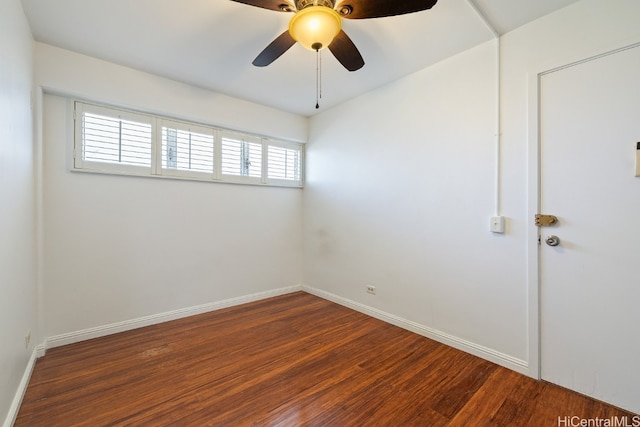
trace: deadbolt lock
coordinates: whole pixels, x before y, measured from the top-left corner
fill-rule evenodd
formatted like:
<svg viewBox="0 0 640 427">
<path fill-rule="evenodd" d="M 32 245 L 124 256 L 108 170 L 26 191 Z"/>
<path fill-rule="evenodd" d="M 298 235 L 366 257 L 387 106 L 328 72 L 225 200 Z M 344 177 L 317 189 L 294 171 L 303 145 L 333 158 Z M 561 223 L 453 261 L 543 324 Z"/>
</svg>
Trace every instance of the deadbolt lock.
<svg viewBox="0 0 640 427">
<path fill-rule="evenodd" d="M 558 223 L 558 219 L 557 217 L 553 215 L 548 215 L 538 214 L 536 215 L 535 216 L 535 225 L 538 226 L 552 226 L 557 224 Z"/>
</svg>

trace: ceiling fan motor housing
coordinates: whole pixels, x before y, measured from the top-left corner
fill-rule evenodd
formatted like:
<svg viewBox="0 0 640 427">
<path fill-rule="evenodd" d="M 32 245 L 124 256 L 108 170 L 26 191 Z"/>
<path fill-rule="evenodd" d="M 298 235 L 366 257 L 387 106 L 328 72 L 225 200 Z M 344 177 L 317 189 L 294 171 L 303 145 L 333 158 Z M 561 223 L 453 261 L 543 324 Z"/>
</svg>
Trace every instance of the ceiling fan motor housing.
<svg viewBox="0 0 640 427">
<path fill-rule="evenodd" d="M 328 47 L 342 29 L 342 21 L 340 15 L 332 8 L 321 5 L 309 4 L 305 8 L 298 11 L 292 18 L 289 25 L 289 32 L 292 38 L 298 42 L 304 47 L 310 50 L 316 51 Z"/>
<path fill-rule="evenodd" d="M 298 11 L 310 6 L 322 6 L 327 7 L 333 9 L 334 5 L 332 0 L 297 0 L 296 3 L 296 7 Z"/>
</svg>

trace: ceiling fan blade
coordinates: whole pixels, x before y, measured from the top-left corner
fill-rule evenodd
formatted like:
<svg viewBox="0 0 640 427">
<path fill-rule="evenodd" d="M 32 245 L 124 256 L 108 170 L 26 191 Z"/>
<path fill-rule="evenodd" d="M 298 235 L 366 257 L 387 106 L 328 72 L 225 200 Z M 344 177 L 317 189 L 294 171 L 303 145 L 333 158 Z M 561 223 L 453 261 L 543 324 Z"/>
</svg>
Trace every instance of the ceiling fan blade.
<svg viewBox="0 0 640 427">
<path fill-rule="evenodd" d="M 230 0 L 232 1 L 244 4 L 276 11 L 293 11 L 296 9 L 292 6 L 288 0 Z"/>
<path fill-rule="evenodd" d="M 365 63 L 359 51 L 353 42 L 342 29 L 328 47 L 329 49 L 340 63 L 349 71 L 355 71 L 363 67 Z"/>
<path fill-rule="evenodd" d="M 397 0 L 393 1 L 385 0 L 343 0 L 337 4 L 335 8 L 344 18 L 353 19 L 361 19 L 385 17 L 412 13 L 429 9 L 433 7 L 437 2 L 437 0 Z"/>
<path fill-rule="evenodd" d="M 283 54 L 297 42 L 290 36 L 288 29 L 272 42 L 254 59 L 253 64 L 254 66 L 263 67 L 269 65 Z"/>
</svg>

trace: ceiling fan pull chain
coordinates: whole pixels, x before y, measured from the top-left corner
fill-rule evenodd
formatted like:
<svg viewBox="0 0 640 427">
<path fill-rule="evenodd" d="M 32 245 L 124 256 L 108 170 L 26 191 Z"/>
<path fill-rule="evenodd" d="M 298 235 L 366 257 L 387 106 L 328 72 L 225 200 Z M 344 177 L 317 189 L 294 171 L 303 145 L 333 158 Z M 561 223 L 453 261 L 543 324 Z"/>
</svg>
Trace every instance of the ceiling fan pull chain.
<svg viewBox="0 0 640 427">
<path fill-rule="evenodd" d="M 321 97 L 321 54 L 319 49 L 316 49 L 316 105 L 315 109 L 319 109 L 319 100 Z"/>
<path fill-rule="evenodd" d="M 320 63 L 319 70 L 319 98 L 322 99 L 322 52 L 320 51 L 318 52 L 319 58 L 319 65 Z"/>
</svg>

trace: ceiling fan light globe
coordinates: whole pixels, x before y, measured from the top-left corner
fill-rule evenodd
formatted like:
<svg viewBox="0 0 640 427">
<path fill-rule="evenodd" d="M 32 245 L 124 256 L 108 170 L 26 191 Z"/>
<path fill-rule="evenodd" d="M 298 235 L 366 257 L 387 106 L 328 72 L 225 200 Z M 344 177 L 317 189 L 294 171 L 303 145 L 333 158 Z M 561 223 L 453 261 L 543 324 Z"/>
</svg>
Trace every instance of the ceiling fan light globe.
<svg viewBox="0 0 640 427">
<path fill-rule="evenodd" d="M 309 6 L 297 12 L 292 18 L 289 25 L 289 32 L 291 37 L 307 49 L 314 51 L 319 50 L 318 47 L 325 48 L 329 46 L 333 40 L 340 32 L 342 28 L 342 23 L 340 15 L 334 10 L 328 7 L 322 6 Z"/>
</svg>

